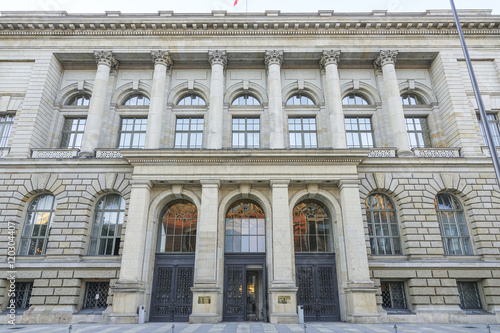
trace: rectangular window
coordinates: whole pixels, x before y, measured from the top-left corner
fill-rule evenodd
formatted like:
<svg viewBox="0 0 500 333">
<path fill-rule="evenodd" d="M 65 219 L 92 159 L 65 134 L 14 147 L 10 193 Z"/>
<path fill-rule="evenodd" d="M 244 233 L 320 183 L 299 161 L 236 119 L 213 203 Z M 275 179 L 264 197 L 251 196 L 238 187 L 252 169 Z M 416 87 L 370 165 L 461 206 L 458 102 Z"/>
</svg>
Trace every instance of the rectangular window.
<svg viewBox="0 0 500 333">
<path fill-rule="evenodd" d="M 14 295 L 11 294 L 10 300 L 10 304 L 15 304 L 15 310 L 27 310 L 30 306 L 30 300 L 33 286 L 33 282 L 15 282 L 15 291 Z"/>
<path fill-rule="evenodd" d="M 144 148 L 145 138 L 146 136 L 147 118 L 122 118 L 121 120 L 120 137 L 119 141 L 118 148 Z"/>
<path fill-rule="evenodd" d="M 430 133 L 426 118 L 414 117 L 405 117 L 406 123 L 406 127 L 408 134 L 410 144 L 411 148 L 420 148 L 431 147 Z"/>
<path fill-rule="evenodd" d="M 260 118 L 233 118 L 232 125 L 232 148 L 259 148 L 260 136 Z"/>
<path fill-rule="evenodd" d="M 496 147 L 500 147 L 500 132 L 499 121 L 497 115 L 498 114 L 487 114 L 487 122 L 491 132 L 493 140 L 493 142 Z M 478 115 L 478 121 L 480 126 L 481 132 L 483 139 L 484 145 L 488 145 L 485 132 L 482 121 L 481 120 L 480 115 Z"/>
<path fill-rule="evenodd" d="M 86 122 L 86 118 L 66 118 L 64 122 L 62 137 L 60 148 L 81 148 L 84 133 Z"/>
<path fill-rule="evenodd" d="M 175 141 L 174 147 L 182 149 L 202 149 L 203 123 L 203 118 L 177 118 L 176 122 Z"/>
<path fill-rule="evenodd" d="M 457 281 L 458 292 L 460 299 L 460 308 L 464 310 L 480 310 L 482 309 L 480 297 L 478 288 L 476 282 L 461 282 Z"/>
<path fill-rule="evenodd" d="M 83 305 L 81 309 L 85 309 L 104 310 L 107 306 L 107 301 L 109 290 L 109 282 L 87 282 L 85 296 Z"/>
<path fill-rule="evenodd" d="M 373 133 L 371 123 L 371 118 L 347 117 L 346 116 L 345 121 L 347 144 L 348 148 L 370 148 L 374 147 L 373 138 Z"/>
<path fill-rule="evenodd" d="M 290 148 L 317 148 L 317 141 L 316 118 L 305 118 L 301 117 L 299 118 L 289 118 L 288 120 L 289 130 Z"/>
<path fill-rule="evenodd" d="M 382 306 L 385 310 L 389 311 L 396 310 L 407 310 L 407 305 L 404 287 L 404 282 L 391 282 L 381 281 L 382 302 Z"/>
<path fill-rule="evenodd" d="M 12 115 L 2 115 L 4 116 L 0 116 L 0 147 L 6 147 L 7 143 L 10 133 L 14 120 L 14 116 Z"/>
</svg>

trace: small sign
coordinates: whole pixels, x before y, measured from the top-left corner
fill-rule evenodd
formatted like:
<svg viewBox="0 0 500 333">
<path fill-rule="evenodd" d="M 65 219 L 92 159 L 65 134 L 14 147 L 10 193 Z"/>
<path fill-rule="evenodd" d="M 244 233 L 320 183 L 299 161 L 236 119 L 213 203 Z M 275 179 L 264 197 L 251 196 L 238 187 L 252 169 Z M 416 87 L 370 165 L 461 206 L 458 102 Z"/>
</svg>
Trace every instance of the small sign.
<svg viewBox="0 0 500 333">
<path fill-rule="evenodd" d="M 211 304 L 211 296 L 199 296 L 198 299 L 198 304 Z"/>
<path fill-rule="evenodd" d="M 278 296 L 278 304 L 291 304 L 291 296 Z"/>
<path fill-rule="evenodd" d="M 95 299 L 98 300 L 99 298 L 99 294 L 95 294 Z"/>
</svg>

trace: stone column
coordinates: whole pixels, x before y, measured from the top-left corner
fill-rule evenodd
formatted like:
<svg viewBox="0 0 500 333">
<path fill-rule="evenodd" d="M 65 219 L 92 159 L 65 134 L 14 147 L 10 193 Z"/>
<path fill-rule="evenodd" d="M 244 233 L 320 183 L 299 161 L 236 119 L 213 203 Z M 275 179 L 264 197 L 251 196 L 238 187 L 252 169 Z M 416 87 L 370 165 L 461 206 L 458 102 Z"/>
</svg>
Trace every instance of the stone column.
<svg viewBox="0 0 500 333">
<path fill-rule="evenodd" d="M 273 263 L 271 273 L 271 284 L 269 289 L 270 297 L 269 317 L 271 323 L 298 323 L 296 292 L 298 289 L 295 284 L 293 258 L 294 253 L 289 202 L 288 189 L 289 180 L 271 180 L 272 194 L 272 257 Z M 288 299 L 286 303 L 277 301 L 279 298 Z"/>
<path fill-rule="evenodd" d="M 145 149 L 156 149 L 160 148 L 160 142 L 162 130 L 162 123 L 166 94 L 167 72 L 171 67 L 173 63 L 168 51 L 157 50 L 152 52 L 152 56 L 154 64 L 153 84 L 152 87 L 151 100 L 148 115 L 145 144 Z"/>
<path fill-rule="evenodd" d="M 332 145 L 333 148 L 347 148 L 345 127 L 341 93 L 340 84 L 340 80 L 338 70 L 338 66 L 340 55 L 340 51 L 328 50 L 323 52 L 323 54 L 320 60 L 320 67 L 325 70 L 326 78 L 326 85 L 325 94 L 326 106 L 330 121 L 330 126 Z"/>
<path fill-rule="evenodd" d="M 207 139 L 205 147 L 208 149 L 222 149 L 223 119 L 224 86 L 224 71 L 227 64 L 227 57 L 225 51 L 211 51 L 209 54 L 209 61 L 212 70 L 211 75 L 210 97 L 208 114 L 207 115 L 208 119 L 207 123 Z"/>
<path fill-rule="evenodd" d="M 283 126 L 284 114 L 283 116 L 281 77 L 280 68 L 283 61 L 283 51 L 278 51 L 274 50 L 265 52 L 265 63 L 267 70 L 267 86 L 269 99 L 270 127 L 270 149 L 284 149 L 284 135 Z"/>
<path fill-rule="evenodd" d="M 346 298 L 346 319 L 348 322 L 363 323 L 374 323 L 379 322 L 380 318 L 377 309 L 374 284 L 370 279 L 365 234 L 361 210 L 358 180 L 340 180 L 340 197 L 342 210 L 341 231 L 339 238 L 344 241 L 340 256 L 342 271 L 338 273 L 342 278 L 341 288 Z"/>
<path fill-rule="evenodd" d="M 223 282 L 218 280 L 217 240 L 218 230 L 218 203 L 219 180 L 201 180 L 202 190 L 201 206 L 197 226 L 197 242 L 195 260 L 194 285 L 192 289 L 193 293 L 193 304 L 192 313 L 189 318 L 190 323 L 216 323 L 222 320 L 222 313 L 217 312 L 222 310 L 222 297 L 220 284 Z M 203 296 L 204 301 L 200 300 Z"/>
<path fill-rule="evenodd" d="M 145 304 L 145 286 L 146 282 L 143 273 L 143 267 L 145 260 L 144 248 L 146 247 L 146 242 L 148 218 L 151 190 L 152 186 L 150 180 L 131 180 L 132 187 L 131 191 L 129 208 L 123 248 L 122 261 L 119 278 L 113 289 L 114 294 L 112 312 L 107 320 L 111 323 L 124 324 L 137 323 L 137 310 L 139 305 Z"/>
<path fill-rule="evenodd" d="M 403 156 L 411 156 L 412 154 L 408 137 L 402 102 L 398 83 L 395 68 L 396 58 L 398 54 L 398 51 L 386 50 L 381 50 L 374 62 L 375 68 L 380 68 L 382 69 L 385 94 L 382 97 L 382 101 L 388 105 L 391 130 L 398 155 Z"/>
<path fill-rule="evenodd" d="M 105 112 L 106 93 L 111 69 L 117 69 L 118 63 L 115 57 L 111 51 L 96 51 L 94 53 L 98 66 L 96 74 L 90 103 L 88 113 L 82 144 L 80 156 L 94 156 L 95 152 L 94 151 L 99 142 L 99 138 Z"/>
</svg>

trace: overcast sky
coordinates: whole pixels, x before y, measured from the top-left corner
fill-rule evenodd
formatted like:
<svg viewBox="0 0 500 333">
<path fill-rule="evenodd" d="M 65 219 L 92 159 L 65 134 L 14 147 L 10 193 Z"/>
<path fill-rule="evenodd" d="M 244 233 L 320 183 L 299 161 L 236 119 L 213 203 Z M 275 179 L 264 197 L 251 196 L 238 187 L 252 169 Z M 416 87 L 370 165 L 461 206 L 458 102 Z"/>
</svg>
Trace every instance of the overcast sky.
<svg viewBox="0 0 500 333">
<path fill-rule="evenodd" d="M 178 13 L 207 13 L 214 9 L 225 9 L 229 12 L 245 12 L 248 8 L 248 12 L 262 12 L 268 9 L 279 10 L 283 12 L 316 12 L 320 10 L 333 10 L 337 12 L 369 12 L 373 10 L 388 10 L 393 12 L 404 11 L 422 12 L 428 9 L 450 9 L 450 4 L 448 0 L 364 0 L 360 1 L 306 0 L 239 0 L 237 5 L 233 7 L 234 0 L 165 0 L 161 1 L 149 0 L 127 0 L 43 0 L 1 0 L 0 11 L 24 10 L 29 11 L 64 10 L 70 13 L 104 13 L 104 11 L 120 11 L 124 13 L 155 13 L 160 10 L 172 10 Z M 456 9 L 493 9 L 493 14 L 500 15 L 500 0 L 455 0 Z"/>
</svg>

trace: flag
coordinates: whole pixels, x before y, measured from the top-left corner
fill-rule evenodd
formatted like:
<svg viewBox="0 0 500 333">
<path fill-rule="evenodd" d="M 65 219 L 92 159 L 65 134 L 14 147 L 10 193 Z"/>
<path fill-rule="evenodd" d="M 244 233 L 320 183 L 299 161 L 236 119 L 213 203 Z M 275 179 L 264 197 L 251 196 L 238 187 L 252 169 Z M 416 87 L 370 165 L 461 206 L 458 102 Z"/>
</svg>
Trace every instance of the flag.
<svg viewBox="0 0 500 333">
<path fill-rule="evenodd" d="M 238 4 L 238 0 L 235 0 L 233 6 L 236 6 Z"/>
</svg>

